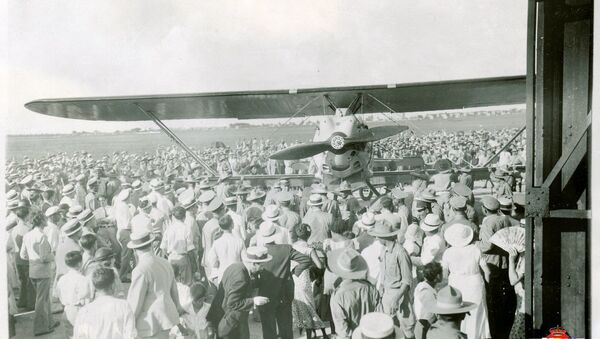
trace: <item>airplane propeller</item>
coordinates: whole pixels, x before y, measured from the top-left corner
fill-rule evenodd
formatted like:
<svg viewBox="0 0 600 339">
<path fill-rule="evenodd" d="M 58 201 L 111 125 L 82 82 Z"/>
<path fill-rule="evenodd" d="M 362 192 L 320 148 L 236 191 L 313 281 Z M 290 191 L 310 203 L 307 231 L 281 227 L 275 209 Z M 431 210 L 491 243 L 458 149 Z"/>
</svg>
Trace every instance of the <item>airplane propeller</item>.
<svg viewBox="0 0 600 339">
<path fill-rule="evenodd" d="M 352 137 L 347 137 L 341 133 L 334 133 L 327 139 L 323 141 L 313 142 L 306 143 L 289 147 L 272 154 L 269 158 L 277 160 L 294 160 L 307 158 L 326 151 L 338 153 L 344 153 L 346 148 L 353 144 L 373 142 L 398 134 L 409 128 L 406 126 L 380 126 L 365 130 Z"/>
</svg>

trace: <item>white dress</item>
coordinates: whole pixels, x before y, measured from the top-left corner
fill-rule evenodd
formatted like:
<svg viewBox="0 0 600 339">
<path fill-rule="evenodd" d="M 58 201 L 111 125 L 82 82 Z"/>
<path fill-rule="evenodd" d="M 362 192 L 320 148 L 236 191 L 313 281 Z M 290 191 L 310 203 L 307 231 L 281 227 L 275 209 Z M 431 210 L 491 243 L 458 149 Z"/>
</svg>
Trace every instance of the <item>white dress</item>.
<svg viewBox="0 0 600 339">
<path fill-rule="evenodd" d="M 467 334 L 469 339 L 491 338 L 490 334 L 485 293 L 485 285 L 480 270 L 481 250 L 474 244 L 463 247 L 449 247 L 444 253 L 442 259 L 442 266 L 449 270 L 448 284 L 462 292 L 463 301 L 472 302 L 478 305 L 475 309 L 471 310 L 461 325 L 461 331 Z"/>
</svg>

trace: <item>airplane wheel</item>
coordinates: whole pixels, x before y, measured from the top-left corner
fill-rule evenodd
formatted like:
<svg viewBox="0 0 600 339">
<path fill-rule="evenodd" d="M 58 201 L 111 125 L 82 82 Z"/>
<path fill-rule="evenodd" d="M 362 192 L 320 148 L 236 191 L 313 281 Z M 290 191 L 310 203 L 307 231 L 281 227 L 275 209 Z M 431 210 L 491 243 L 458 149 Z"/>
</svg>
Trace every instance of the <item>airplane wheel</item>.
<svg viewBox="0 0 600 339">
<path fill-rule="evenodd" d="M 374 192 L 373 191 L 369 189 L 369 192 L 368 196 L 366 196 L 364 195 L 364 191 L 362 188 L 359 192 L 360 197 L 364 200 L 362 201 L 370 201 L 373 196 Z"/>
</svg>

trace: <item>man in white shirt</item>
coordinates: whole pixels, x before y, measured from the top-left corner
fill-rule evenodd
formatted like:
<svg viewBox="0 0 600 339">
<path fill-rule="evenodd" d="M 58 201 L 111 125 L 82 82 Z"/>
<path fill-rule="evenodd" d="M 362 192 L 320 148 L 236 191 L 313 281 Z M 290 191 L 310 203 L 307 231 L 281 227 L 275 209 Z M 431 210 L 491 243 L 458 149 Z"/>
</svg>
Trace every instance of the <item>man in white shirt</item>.
<svg viewBox="0 0 600 339">
<path fill-rule="evenodd" d="M 45 212 L 45 216 L 47 217 L 47 223 L 43 230 L 44 233 L 47 237 L 50 244 L 52 248 L 53 253 L 55 253 L 59 242 L 60 234 L 60 227 L 56 224 L 60 222 L 61 217 L 58 206 L 53 206 L 48 208 Z"/>
<path fill-rule="evenodd" d="M 137 334 L 134 315 L 127 301 L 114 297 L 114 282 L 116 278 L 114 272 L 111 268 L 99 268 L 94 271 L 92 278 L 93 285 L 95 289 L 96 297 L 93 302 L 83 307 L 79 312 L 75 323 L 74 334 L 74 338 L 79 339 L 111 339 L 115 338 L 130 339 L 137 338 Z"/>
<path fill-rule="evenodd" d="M 119 273 L 121 281 L 128 282 L 129 280 L 127 276 L 131 269 L 131 264 L 133 257 L 133 253 L 127 246 L 130 240 L 131 230 L 131 219 L 133 216 L 128 202 L 130 191 L 130 189 L 123 189 L 114 199 L 114 211 L 117 230 L 117 238 L 121 246 L 120 261 L 120 266 Z"/>
<path fill-rule="evenodd" d="M 82 267 L 82 254 L 78 251 L 71 251 L 65 255 L 65 264 L 69 267 L 67 272 L 58 279 L 55 290 L 56 296 L 64 307 L 64 313 L 66 320 L 64 324 L 66 335 L 70 338 L 73 333 L 73 329 L 79 310 L 92 299 L 93 295 L 92 288 L 89 280 L 80 272 Z"/>
<path fill-rule="evenodd" d="M 74 205 L 78 205 L 78 204 L 75 199 L 75 196 L 76 192 L 75 187 L 71 184 L 66 184 L 62 189 L 62 194 L 63 196 L 59 203 L 59 205 L 67 204 L 70 207 Z"/>
<path fill-rule="evenodd" d="M 162 180 L 154 178 L 150 183 L 152 191 L 149 195 L 154 196 L 156 200 L 156 205 L 158 209 L 166 215 L 170 215 L 173 208 L 173 203 L 168 199 L 164 195 L 164 184 Z"/>
<path fill-rule="evenodd" d="M 51 265 L 53 258 L 51 247 L 43 231 L 45 224 L 45 217 L 39 212 L 35 212 L 32 217 L 33 229 L 24 235 L 22 245 L 20 249 L 20 258 L 29 262 L 29 277 L 35 289 L 35 312 L 33 324 L 35 336 L 52 332 L 58 324 L 54 321 L 51 310 L 50 291 L 51 282 L 50 279 L 52 270 Z"/>
<path fill-rule="evenodd" d="M 195 247 L 193 241 L 193 235 L 185 223 L 185 210 L 180 206 L 176 206 L 173 211 L 173 216 L 163 235 L 160 247 L 162 251 L 166 254 L 171 265 L 178 266 L 181 277 L 181 282 L 187 285 L 191 284 L 192 280 L 192 260 L 195 256 L 194 254 Z M 136 225 L 138 218 L 136 215 Z"/>
<path fill-rule="evenodd" d="M 221 229 L 224 233 L 218 239 L 214 241 L 213 245 L 210 251 L 207 255 L 207 261 L 212 273 L 210 277 L 211 279 L 215 279 L 215 284 L 218 285 L 225 270 L 232 264 L 237 262 L 241 262 L 241 254 L 244 248 L 244 242 L 240 239 L 232 234 L 233 225 L 233 221 L 230 215 L 226 214 L 218 220 Z"/>
</svg>

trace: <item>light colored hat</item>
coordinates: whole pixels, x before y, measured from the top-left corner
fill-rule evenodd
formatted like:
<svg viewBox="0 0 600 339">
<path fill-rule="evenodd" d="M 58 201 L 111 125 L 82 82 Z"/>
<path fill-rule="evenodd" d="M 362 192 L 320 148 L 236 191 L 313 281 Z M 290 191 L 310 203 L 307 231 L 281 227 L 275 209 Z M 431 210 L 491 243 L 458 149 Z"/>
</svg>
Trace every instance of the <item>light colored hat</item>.
<svg viewBox="0 0 600 339">
<path fill-rule="evenodd" d="M 368 338 L 377 339 L 386 338 L 393 334 L 395 330 L 393 319 L 390 315 L 379 312 L 372 312 L 363 315 L 360 320 L 359 326 L 354 331 L 352 334 L 352 339 L 359 339 Z"/>
<path fill-rule="evenodd" d="M 131 185 L 132 188 L 136 191 L 141 189 L 142 188 L 142 184 L 140 180 L 134 180 Z"/>
<path fill-rule="evenodd" d="M 498 200 L 495 198 L 491 196 L 485 196 L 481 198 L 481 202 L 484 207 L 485 208 L 490 211 L 496 211 L 500 208 L 500 204 Z"/>
<path fill-rule="evenodd" d="M 264 191 L 260 190 L 255 190 L 251 192 L 250 193 L 246 199 L 248 201 L 252 201 L 257 200 L 261 198 L 265 197 L 266 193 Z"/>
<path fill-rule="evenodd" d="M 260 238 L 260 242 L 258 243 L 266 244 L 275 242 L 275 237 L 277 233 L 278 228 L 277 227 L 274 223 L 265 221 L 260 224 L 258 230 L 257 229 L 257 234 Z"/>
<path fill-rule="evenodd" d="M 188 189 L 178 195 L 178 201 L 181 206 L 185 209 L 187 209 L 191 207 L 196 204 L 195 194 L 193 190 L 194 189 Z"/>
<path fill-rule="evenodd" d="M 98 181 L 98 179 L 94 176 L 90 178 L 87 183 L 87 186 L 90 187 L 97 183 Z"/>
<path fill-rule="evenodd" d="M 292 201 L 294 197 L 292 193 L 288 191 L 282 191 L 278 193 L 276 197 L 278 202 L 290 202 Z"/>
<path fill-rule="evenodd" d="M 323 204 L 323 198 L 321 195 L 317 194 L 311 194 L 307 203 L 308 206 L 319 206 Z"/>
<path fill-rule="evenodd" d="M 509 211 L 514 209 L 513 202 L 509 197 L 503 196 L 497 199 L 500 205 L 500 210 L 502 210 Z"/>
<path fill-rule="evenodd" d="M 75 181 L 83 181 L 85 179 L 85 175 L 84 174 L 80 174 L 78 175 L 77 175 L 75 179 L 77 180 Z"/>
<path fill-rule="evenodd" d="M 141 230 L 138 232 L 132 233 L 130 237 L 130 241 L 127 245 L 128 248 L 133 249 L 140 248 L 152 243 L 154 241 L 155 237 L 153 233 L 147 230 L 149 227 L 150 219 L 143 217 L 138 219 L 139 224 L 134 225 L 132 224 L 132 229 Z"/>
<path fill-rule="evenodd" d="M 311 193 L 316 194 L 327 194 L 328 192 L 325 185 L 323 184 L 314 184 L 310 187 L 312 187 Z"/>
<path fill-rule="evenodd" d="M 444 233 L 444 237 L 447 243 L 454 247 L 464 247 L 470 244 L 473 238 L 474 234 L 472 228 L 464 224 L 456 223 L 447 228 Z"/>
<path fill-rule="evenodd" d="M 440 219 L 439 215 L 430 213 L 426 215 L 426 216 L 420 224 L 420 228 L 424 231 L 429 231 L 429 232 L 437 230 L 443 223 L 444 222 Z"/>
<path fill-rule="evenodd" d="M 270 205 L 266 206 L 265 210 L 262 214 L 262 219 L 266 221 L 274 221 L 278 220 L 281 216 L 281 212 L 278 206 L 274 205 Z"/>
<path fill-rule="evenodd" d="M 210 184 L 208 179 L 204 179 L 198 184 L 198 188 L 202 190 L 209 189 L 212 187 Z"/>
<path fill-rule="evenodd" d="M 18 183 L 21 185 L 26 185 L 30 184 L 33 180 L 33 176 L 31 175 L 27 175 Z"/>
<path fill-rule="evenodd" d="M 116 199 L 120 201 L 124 201 L 129 197 L 131 190 L 130 188 L 126 188 L 126 189 L 121 190 L 117 196 Z"/>
<path fill-rule="evenodd" d="M 376 223 L 375 216 L 372 212 L 367 212 L 362 214 L 361 218 L 359 221 L 358 225 L 361 227 L 369 229 L 373 227 Z"/>
<path fill-rule="evenodd" d="M 223 202 L 221 198 L 220 197 L 216 197 L 210 201 L 206 207 L 206 211 L 212 212 L 218 209 L 222 206 L 223 206 Z"/>
<path fill-rule="evenodd" d="M 72 205 L 69 209 L 66 215 L 68 219 L 69 218 L 75 218 L 84 211 L 83 207 L 79 205 Z"/>
<path fill-rule="evenodd" d="M 375 237 L 382 238 L 394 237 L 395 236 L 401 231 L 399 229 L 394 231 L 392 224 L 386 220 L 382 220 L 375 223 L 374 227 L 368 230 L 368 234 Z"/>
<path fill-rule="evenodd" d="M 216 197 L 216 193 L 214 191 L 210 190 L 204 192 L 197 198 L 198 202 L 203 203 L 207 203 L 214 199 Z"/>
<path fill-rule="evenodd" d="M 327 262 L 332 272 L 342 278 L 349 279 L 365 279 L 368 270 L 368 266 L 364 258 L 355 250 L 349 247 L 345 247 L 337 250 L 330 251 L 327 256 L 328 258 Z"/>
<path fill-rule="evenodd" d="M 424 201 L 431 202 L 435 202 L 437 201 L 435 195 L 435 190 L 428 188 L 424 190 L 423 190 L 419 196 L 420 199 Z"/>
<path fill-rule="evenodd" d="M 6 200 L 8 201 L 13 200 L 18 198 L 18 194 L 13 188 L 6 193 Z"/>
<path fill-rule="evenodd" d="M 188 189 L 189 188 L 183 187 L 178 188 L 175 192 L 176 196 L 179 196 L 180 195 Z"/>
<path fill-rule="evenodd" d="M 465 209 L 467 204 L 467 200 L 465 197 L 461 196 L 452 196 L 449 201 L 450 206 L 454 209 L 458 210 Z"/>
<path fill-rule="evenodd" d="M 231 197 L 226 197 L 223 202 L 227 206 L 236 205 L 237 203 L 237 197 L 235 196 L 229 196 Z"/>
<path fill-rule="evenodd" d="M 82 229 L 82 225 L 78 219 L 74 218 L 73 218 L 69 220 L 61 227 L 61 230 L 67 237 L 75 234 L 81 230 Z"/>
<path fill-rule="evenodd" d="M 158 189 L 163 187 L 164 185 L 163 181 L 159 179 L 155 178 L 150 181 L 150 187 L 153 189 Z"/>
<path fill-rule="evenodd" d="M 263 263 L 272 260 L 272 256 L 268 254 L 268 250 L 264 247 L 260 246 L 252 246 L 247 248 L 245 252 L 242 252 L 242 260 L 246 262 L 255 263 Z"/>
<path fill-rule="evenodd" d="M 396 199 L 404 199 L 410 196 L 410 193 L 402 190 L 403 189 L 397 188 L 393 188 L 391 191 L 391 195 Z"/>
<path fill-rule="evenodd" d="M 456 314 L 465 313 L 475 308 L 477 305 L 471 302 L 467 302 L 463 301 L 462 294 L 459 290 L 449 285 L 439 290 L 437 294 L 436 303 L 433 305 L 431 305 L 431 312 L 435 314 Z"/>
<path fill-rule="evenodd" d="M 67 195 L 73 193 L 75 189 L 73 185 L 71 184 L 66 184 L 62 189 L 62 193 L 63 195 Z"/>
<path fill-rule="evenodd" d="M 82 224 L 84 224 L 91 220 L 93 217 L 94 219 L 94 214 L 92 210 L 90 209 L 86 209 L 77 215 L 77 219 L 79 219 Z"/>
<path fill-rule="evenodd" d="M 46 217 L 50 217 L 55 214 L 59 212 L 59 207 L 57 206 L 51 206 L 44 213 Z"/>
</svg>

